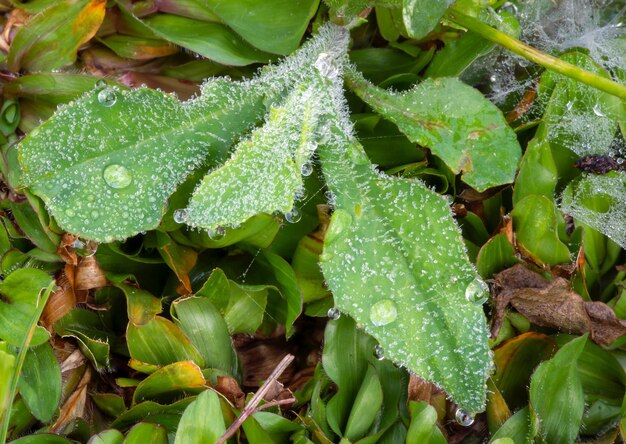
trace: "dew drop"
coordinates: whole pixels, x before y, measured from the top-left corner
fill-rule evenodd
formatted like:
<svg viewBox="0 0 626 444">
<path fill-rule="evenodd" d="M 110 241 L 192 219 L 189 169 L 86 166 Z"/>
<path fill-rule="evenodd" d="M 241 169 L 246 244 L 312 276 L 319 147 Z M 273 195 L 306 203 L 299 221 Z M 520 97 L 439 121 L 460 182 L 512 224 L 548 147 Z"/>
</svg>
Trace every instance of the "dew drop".
<svg viewBox="0 0 626 444">
<path fill-rule="evenodd" d="M 81 249 L 85 247 L 85 243 L 81 240 L 80 239 L 76 239 L 73 244 L 73 248 L 76 249 Z"/>
<path fill-rule="evenodd" d="M 378 361 L 383 360 L 385 359 L 385 355 L 384 350 L 381 345 L 376 345 L 374 349 L 374 355 Z"/>
<path fill-rule="evenodd" d="M 571 110 L 573 106 L 573 101 L 568 101 L 566 104 L 566 106 L 567 110 Z"/>
<path fill-rule="evenodd" d="M 97 89 L 101 89 L 106 87 L 107 85 L 106 81 L 104 79 L 99 79 L 95 84 L 95 86 Z"/>
<path fill-rule="evenodd" d="M 294 199 L 297 201 L 299 201 L 307 197 L 306 189 L 303 187 L 298 189 L 297 189 L 295 193 L 294 194 Z"/>
<path fill-rule="evenodd" d="M 98 99 L 99 103 L 107 107 L 111 107 L 115 104 L 117 100 L 117 96 L 114 90 L 109 88 L 105 88 L 98 93 Z"/>
<path fill-rule="evenodd" d="M 482 305 L 486 302 L 489 296 L 489 290 L 487 284 L 481 279 L 477 277 L 466 288 L 465 293 L 465 297 L 468 302 L 478 305 Z"/>
<path fill-rule="evenodd" d="M 460 408 L 458 408 L 455 413 L 455 418 L 458 424 L 463 425 L 461 426 L 467 427 L 471 426 L 474 422 L 474 418 L 467 412 L 464 410 Z"/>
<path fill-rule="evenodd" d="M 601 117 L 606 117 L 606 116 L 602 111 L 599 105 L 597 103 L 592 109 L 595 115 Z"/>
<path fill-rule="evenodd" d="M 188 219 L 188 215 L 187 210 L 183 209 L 177 209 L 179 210 L 175 210 L 173 214 L 173 218 L 175 222 L 180 224 L 185 223 Z"/>
<path fill-rule="evenodd" d="M 336 203 L 336 198 L 335 194 L 331 191 L 329 190 L 324 193 L 326 199 L 329 206 L 334 207 Z"/>
<path fill-rule="evenodd" d="M 332 216 L 330 225 L 326 233 L 325 242 L 327 245 L 332 243 L 336 241 L 342 234 L 348 230 L 352 222 L 352 218 L 350 214 L 345 210 L 337 209 Z"/>
<path fill-rule="evenodd" d="M 285 214 L 285 219 L 290 223 L 295 223 L 299 222 L 301 218 L 301 214 L 300 210 L 294 207 L 290 212 L 286 213 Z"/>
<path fill-rule="evenodd" d="M 106 167 L 103 172 L 103 177 L 105 182 L 111 187 L 116 189 L 120 189 L 128 187 L 132 181 L 132 176 L 129 170 L 125 167 L 121 165 L 117 164 L 111 164 Z"/>
<path fill-rule="evenodd" d="M 218 226 L 215 228 L 207 230 L 207 235 L 208 233 L 209 238 L 215 241 L 222 239 L 225 235 L 225 230 L 222 226 Z"/>
<path fill-rule="evenodd" d="M 316 69 L 320 72 L 320 74 L 326 77 L 337 77 L 339 74 L 339 70 L 334 61 L 331 55 L 327 53 L 320 53 L 314 65 Z"/>
<path fill-rule="evenodd" d="M 378 302 L 371 307 L 370 312 L 370 319 L 372 323 L 376 326 L 383 326 L 388 324 L 394 321 L 397 317 L 397 310 L 396 306 L 394 302 L 388 299 L 383 300 Z"/>
<path fill-rule="evenodd" d="M 65 215 L 70 218 L 75 216 L 76 214 L 74 210 L 70 208 L 66 210 L 65 211 Z"/>
<path fill-rule="evenodd" d="M 311 175 L 313 171 L 313 165 L 309 162 L 307 162 L 302 165 L 301 172 L 302 176 L 303 176 L 307 177 Z"/>
<path fill-rule="evenodd" d="M 339 309 L 335 307 L 331 308 L 330 308 L 327 313 L 328 318 L 332 320 L 336 320 L 339 319 L 341 314 Z"/>
</svg>

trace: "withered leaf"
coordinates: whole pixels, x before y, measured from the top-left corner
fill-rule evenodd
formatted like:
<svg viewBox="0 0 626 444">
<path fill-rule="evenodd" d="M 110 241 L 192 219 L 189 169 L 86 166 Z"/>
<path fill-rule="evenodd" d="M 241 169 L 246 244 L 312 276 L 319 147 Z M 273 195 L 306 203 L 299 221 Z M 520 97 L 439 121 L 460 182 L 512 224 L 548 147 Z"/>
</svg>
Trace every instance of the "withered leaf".
<svg viewBox="0 0 626 444">
<path fill-rule="evenodd" d="M 601 345 L 609 345 L 617 338 L 626 333 L 626 321 L 620 320 L 611 308 L 604 303 L 596 301 L 592 302 L 583 300 L 581 296 L 572 289 L 570 283 L 565 279 L 558 277 L 551 282 L 520 264 L 498 273 L 495 277 L 496 289 L 496 311 L 492 328 L 492 335 L 497 335 L 507 306 L 511 305 L 520 313 L 533 323 L 537 325 L 556 329 L 563 332 L 580 334 L 589 333 L 593 341 Z"/>
</svg>

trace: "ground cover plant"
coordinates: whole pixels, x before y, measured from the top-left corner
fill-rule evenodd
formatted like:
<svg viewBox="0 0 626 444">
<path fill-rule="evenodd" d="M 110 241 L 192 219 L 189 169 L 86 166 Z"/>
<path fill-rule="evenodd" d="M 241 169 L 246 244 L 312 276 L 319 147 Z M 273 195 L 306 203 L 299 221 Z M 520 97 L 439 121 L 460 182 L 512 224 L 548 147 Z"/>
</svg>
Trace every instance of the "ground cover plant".
<svg viewBox="0 0 626 444">
<path fill-rule="evenodd" d="M 624 438 L 626 279 L 626 144 L 626 39 L 623 1 L 380 0 L 170 1 L 35 0 L 3 4 L 1 130 L 3 194 L 0 230 L 0 442 L 172 442 L 423 443 L 468 442 L 521 443 L 622 442 Z"/>
</svg>

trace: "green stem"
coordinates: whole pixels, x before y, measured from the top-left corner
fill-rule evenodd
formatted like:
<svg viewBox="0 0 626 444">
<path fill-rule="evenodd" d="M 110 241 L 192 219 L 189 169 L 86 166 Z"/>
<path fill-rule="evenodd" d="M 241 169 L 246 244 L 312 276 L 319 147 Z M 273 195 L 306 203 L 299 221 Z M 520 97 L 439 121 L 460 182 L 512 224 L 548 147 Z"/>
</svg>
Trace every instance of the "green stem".
<svg viewBox="0 0 626 444">
<path fill-rule="evenodd" d="M 6 441 L 13 403 L 17 390 L 18 381 L 28 348 L 34 334 L 37 324 L 49 297 L 55 287 L 55 280 L 45 290 L 44 294 L 39 298 L 32 317 L 29 328 L 24 337 L 20 346 L 15 367 L 13 371 L 7 404 L 4 412 L 0 412 L 0 444 L 4 444 Z"/>
<path fill-rule="evenodd" d="M 609 79 L 592 73 L 574 65 L 540 51 L 498 30 L 493 28 L 474 18 L 466 15 L 456 10 L 449 10 L 445 16 L 446 19 L 471 31 L 486 39 L 498 44 L 523 57 L 546 68 L 618 97 L 626 101 L 626 85 L 620 84 Z"/>
</svg>

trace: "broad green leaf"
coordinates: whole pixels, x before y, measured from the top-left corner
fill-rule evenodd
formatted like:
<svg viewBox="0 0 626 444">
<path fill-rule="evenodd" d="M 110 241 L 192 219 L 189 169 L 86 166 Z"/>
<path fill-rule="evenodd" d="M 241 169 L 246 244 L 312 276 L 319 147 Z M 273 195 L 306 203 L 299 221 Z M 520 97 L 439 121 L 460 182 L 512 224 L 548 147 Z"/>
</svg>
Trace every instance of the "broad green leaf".
<svg viewBox="0 0 626 444">
<path fill-rule="evenodd" d="M 553 358 L 539 365 L 531 379 L 530 388 L 530 402 L 531 408 L 538 416 L 540 423 L 540 429 L 547 442 L 556 444 L 563 443 L 573 443 L 579 433 L 585 406 L 583 389 L 578 372 L 577 359 L 583 351 L 587 340 L 585 335 L 569 342 L 558 351 Z"/>
<path fill-rule="evenodd" d="M 0 338 L 15 346 L 21 346 L 23 339 L 30 328 L 33 316 L 36 310 L 40 295 L 51 283 L 50 277 L 41 270 L 24 268 L 16 271 L 7 276 L 0 284 Z M 42 327 L 37 325 L 29 346 L 36 346 L 42 344 L 48 340 L 50 334 Z"/>
<path fill-rule="evenodd" d="M 220 369 L 232 375 L 238 375 L 238 362 L 226 322 L 214 304 L 206 297 L 190 297 L 176 300 L 171 307 L 172 317 L 176 323 L 186 335 L 204 358 L 206 367 Z"/>
<path fill-rule="evenodd" d="M 209 59 L 225 65 L 241 66 L 261 62 L 268 62 L 271 56 L 251 46 L 229 28 L 220 23 L 214 23 L 168 14 L 159 14 L 145 19 L 144 22 L 151 30 L 164 39 L 195 52 Z"/>
<path fill-rule="evenodd" d="M 162 311 L 161 301 L 160 299 L 145 291 L 135 287 L 123 283 L 119 283 L 114 285 L 121 290 L 126 297 L 128 319 L 131 324 L 139 326 L 146 324 Z"/>
<path fill-rule="evenodd" d="M 417 39 L 424 37 L 435 28 L 447 9 L 455 0 L 402 0 L 403 9 L 402 10 L 404 25 L 410 37 Z"/>
<path fill-rule="evenodd" d="M 516 233 L 518 246 L 525 254 L 541 264 L 547 264 L 554 265 L 570 261 L 570 253 L 566 245 L 559 240 L 557 229 L 557 214 L 553 201 L 542 195 L 530 195 L 517 202 L 511 214 L 514 228 Z"/>
<path fill-rule="evenodd" d="M 488 279 L 496 273 L 514 265 L 518 262 L 514 249 L 505 234 L 498 234 L 486 242 L 481 248 L 478 254 L 476 262 L 476 266 L 479 273 L 484 279 Z"/>
<path fill-rule="evenodd" d="M 34 434 L 22 437 L 10 442 L 13 444 L 73 444 L 73 441 L 61 436 L 53 434 L 42 433 L 40 434 Z"/>
<path fill-rule="evenodd" d="M 43 422 L 47 422 L 51 420 L 57 409 L 61 398 L 61 371 L 58 363 L 51 346 L 46 343 L 39 346 L 30 348 L 27 353 L 22 370 L 18 386 L 20 394 L 35 417 Z"/>
<path fill-rule="evenodd" d="M 159 444 L 167 444 L 168 442 L 167 430 L 163 427 L 161 425 L 149 422 L 142 422 L 132 427 L 126 436 L 124 443 L 127 444 L 144 444 L 148 443 Z"/>
<path fill-rule="evenodd" d="M 411 416 L 411 420 L 407 434 L 406 444 L 443 444 L 447 442 L 437 425 L 437 412 L 435 408 L 423 401 L 419 402 L 410 401 L 409 408 Z"/>
<path fill-rule="evenodd" d="M 612 172 L 605 175 L 585 175 L 580 179 L 569 184 L 563 194 L 561 203 L 563 211 L 572 215 L 577 220 L 599 231 L 614 241 L 622 247 L 626 249 L 626 210 L 624 206 L 626 195 L 626 172 Z"/>
<path fill-rule="evenodd" d="M 302 175 L 313 168 L 306 162 L 317 146 L 313 138 L 316 129 L 319 112 L 313 89 L 300 86 L 287 98 L 283 106 L 272 109 L 265 125 L 253 132 L 250 138 L 240 143 L 232 157 L 221 167 L 206 176 L 193 194 L 186 212 L 187 221 L 190 225 L 214 230 L 224 226 L 237 226 L 259 213 L 270 213 L 278 212 L 287 213 L 286 218 L 295 217 L 294 198 L 297 191 L 303 187 Z"/>
<path fill-rule="evenodd" d="M 198 443 L 203 442 L 209 443 L 216 442 L 219 437 L 223 435 L 226 430 L 224 419 L 220 404 L 219 395 L 211 390 L 206 390 L 197 397 L 185 410 L 179 424 L 174 443 L 176 444 Z"/>
<path fill-rule="evenodd" d="M 513 181 L 521 154 L 521 149 L 513 131 L 506 122 L 500 110 L 476 90 L 453 78 L 427 79 L 406 93 L 393 93 L 376 87 L 367 82 L 357 73 L 350 71 L 348 79 L 349 86 L 369 105 L 384 117 L 396 124 L 399 128 L 411 141 L 431 149 L 434 154 L 441 158 L 455 174 L 462 173 L 462 180 L 479 191 Z"/>
<path fill-rule="evenodd" d="M 211 11 L 252 45 L 264 51 L 277 54 L 286 55 L 293 51 L 297 48 L 310 20 L 317 9 L 320 0 L 276 0 L 269 2 L 262 0 L 206 0 L 205 3 Z"/>
<path fill-rule="evenodd" d="M 444 388 L 454 400 L 469 412 L 482 411 L 485 403 L 485 381 L 489 366 L 486 323 L 481 306 L 488 296 L 487 286 L 479 277 L 469 261 L 446 201 L 419 182 L 392 178 L 377 174 L 356 142 L 334 132 L 328 144 L 320 148 L 320 156 L 329 188 L 336 196 L 336 208 L 326 235 L 321 266 L 338 309 L 354 317 L 364 329 L 378 340 L 388 358 L 403 365 L 420 376 Z"/>
<path fill-rule="evenodd" d="M 165 40 L 121 35 L 116 34 L 100 41 L 105 45 L 121 57 L 132 59 L 141 60 L 167 56 L 178 52 L 178 48 Z"/>
<path fill-rule="evenodd" d="M 9 396 L 12 395 L 11 390 L 11 380 L 12 380 L 16 365 L 16 359 L 15 355 L 9 352 L 7 346 L 7 342 L 0 342 L 0 425 L 4 421 L 10 418 L 5 418 L 6 406 L 9 401 Z"/>
<path fill-rule="evenodd" d="M 160 230 L 156 230 L 151 233 L 149 238 L 145 240 L 147 248 L 151 246 L 153 242 L 164 261 L 176 275 L 180 283 L 180 294 L 186 294 L 191 293 L 192 289 L 188 273 L 195 266 L 198 254 L 194 249 L 178 244 L 166 233 Z"/>
<path fill-rule="evenodd" d="M 165 365 L 180 361 L 192 360 L 201 367 L 204 367 L 204 360 L 198 351 L 180 329 L 173 323 L 167 319 L 158 316 L 141 325 L 135 325 L 129 322 L 126 335 L 128 347 L 131 357 L 141 362 L 159 365 Z"/>
<path fill-rule="evenodd" d="M 164 366 L 153 373 L 139 383 L 133 395 L 133 405 L 142 401 L 149 400 L 161 401 L 165 399 L 173 399 L 188 394 L 202 392 L 206 387 L 206 383 L 201 370 L 198 366 L 191 361 L 180 361 Z"/>
<path fill-rule="evenodd" d="M 87 444 L 123 444 L 124 437 L 121 432 L 115 429 L 107 429 L 91 437 Z"/>
<path fill-rule="evenodd" d="M 157 226 L 164 211 L 164 202 L 189 173 L 202 161 L 217 162 L 222 160 L 235 137 L 259 119 L 265 109 L 254 85 L 215 79 L 204 85 L 202 97 L 183 103 L 158 91 L 141 88 L 129 92 L 112 88 L 96 89 L 59 111 L 46 123 L 32 132 L 20 143 L 20 161 L 25 171 L 24 184 L 41 197 L 61 227 L 77 235 L 99 241 L 122 239 Z"/>
<path fill-rule="evenodd" d="M 99 410 L 109 416 L 114 418 L 118 416 L 127 410 L 124 399 L 119 395 L 111 393 L 91 393 L 90 396 L 96 405 Z"/>
<path fill-rule="evenodd" d="M 104 18 L 106 1 L 102 0 L 62 0 L 46 9 L 44 13 L 33 16 L 24 26 L 20 27 L 12 41 L 7 61 L 11 71 L 18 71 L 23 68 L 29 71 L 49 71 L 57 69 L 74 62 L 78 48 L 84 43 L 90 40 L 99 28 Z"/>
</svg>

